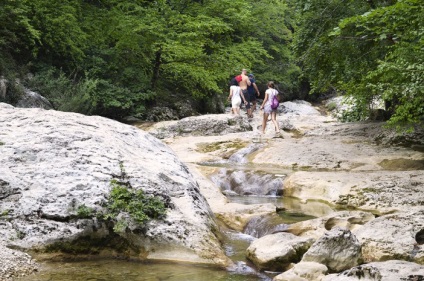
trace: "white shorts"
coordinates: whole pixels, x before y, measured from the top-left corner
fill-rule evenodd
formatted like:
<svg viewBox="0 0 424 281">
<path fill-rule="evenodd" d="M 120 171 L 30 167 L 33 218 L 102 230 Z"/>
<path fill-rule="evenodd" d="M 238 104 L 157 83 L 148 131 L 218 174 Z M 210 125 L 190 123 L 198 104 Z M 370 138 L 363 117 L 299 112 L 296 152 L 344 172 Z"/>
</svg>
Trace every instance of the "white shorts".
<svg viewBox="0 0 424 281">
<path fill-rule="evenodd" d="M 232 100 L 232 108 L 239 108 L 241 104 L 241 99 L 238 95 L 238 97 L 234 97 Z"/>
</svg>

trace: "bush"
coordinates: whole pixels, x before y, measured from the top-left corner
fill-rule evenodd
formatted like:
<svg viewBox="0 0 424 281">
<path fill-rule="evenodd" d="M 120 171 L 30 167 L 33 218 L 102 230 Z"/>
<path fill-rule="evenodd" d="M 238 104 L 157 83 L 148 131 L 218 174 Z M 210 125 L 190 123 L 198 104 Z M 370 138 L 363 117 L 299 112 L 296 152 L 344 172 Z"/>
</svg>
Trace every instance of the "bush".
<svg viewBox="0 0 424 281">
<path fill-rule="evenodd" d="M 166 208 L 164 202 L 159 198 L 152 196 L 145 195 L 143 190 L 134 190 L 115 180 L 111 180 L 112 187 L 109 198 L 106 205 L 107 213 L 104 217 L 114 222 L 114 232 L 122 232 L 126 228 L 128 224 L 120 218 L 120 215 L 127 214 L 136 222 L 140 225 L 144 225 L 149 221 L 153 219 L 161 219 L 165 217 L 166 213 Z"/>
</svg>

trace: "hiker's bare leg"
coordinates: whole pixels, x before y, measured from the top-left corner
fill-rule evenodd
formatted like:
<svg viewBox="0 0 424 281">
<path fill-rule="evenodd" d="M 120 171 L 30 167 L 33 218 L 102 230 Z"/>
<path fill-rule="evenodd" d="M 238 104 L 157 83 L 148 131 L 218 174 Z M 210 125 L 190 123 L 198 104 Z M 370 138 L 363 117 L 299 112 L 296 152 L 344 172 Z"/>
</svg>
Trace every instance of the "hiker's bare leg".
<svg viewBox="0 0 424 281">
<path fill-rule="evenodd" d="M 265 132 L 268 116 L 269 114 L 264 112 L 263 114 L 262 127 L 262 133 L 265 134 Z"/>
<path fill-rule="evenodd" d="M 276 133 L 279 133 L 280 132 L 279 125 L 276 119 L 276 113 L 274 110 L 271 114 L 271 117 L 272 121 L 274 124 L 275 129 Z"/>
</svg>

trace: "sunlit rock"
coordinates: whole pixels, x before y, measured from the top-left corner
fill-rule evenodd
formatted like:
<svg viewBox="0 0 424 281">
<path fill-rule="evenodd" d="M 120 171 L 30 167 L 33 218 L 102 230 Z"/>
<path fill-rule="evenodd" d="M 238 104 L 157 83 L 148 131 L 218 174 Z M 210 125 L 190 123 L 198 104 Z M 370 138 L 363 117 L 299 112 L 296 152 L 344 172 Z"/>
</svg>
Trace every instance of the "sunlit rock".
<svg viewBox="0 0 424 281">
<path fill-rule="evenodd" d="M 303 199 L 304 200 L 321 200 L 329 203 L 347 207 L 351 207 L 383 213 L 387 213 L 399 210 L 406 210 L 413 206 L 422 206 L 422 198 L 414 192 L 411 192 L 411 187 L 417 192 L 424 192 L 424 174 L 421 170 L 403 171 L 393 171 L 383 170 L 381 171 L 357 172 L 304 172 L 302 171 L 294 173 L 284 180 L 284 195 Z"/>
<path fill-rule="evenodd" d="M 305 262 L 317 262 L 325 265 L 333 272 L 339 272 L 358 265 L 362 262 L 361 249 L 361 245 L 355 235 L 348 230 L 338 227 L 336 227 L 327 232 L 313 244 L 303 256 L 302 261 Z"/>
<path fill-rule="evenodd" d="M 411 280 L 409 281 L 418 280 L 424 280 L 424 266 L 412 262 L 393 260 L 382 262 L 375 262 L 358 266 L 347 270 L 338 274 L 331 274 L 324 277 L 321 281 L 388 281 Z"/>
<path fill-rule="evenodd" d="M 362 245 L 362 252 L 365 262 L 382 261 L 393 259 L 412 261 L 420 264 L 424 264 L 424 255 L 423 242 L 419 235 L 424 231 L 424 210 L 420 208 L 413 208 L 408 212 L 397 213 L 379 217 L 369 222 L 354 232 L 358 239 Z"/>
<path fill-rule="evenodd" d="M 171 149 L 149 134 L 130 126 L 104 118 L 39 109 L 22 109 L 0 104 L 0 167 L 1 203 L 0 212 L 7 223 L 0 225 L 0 235 L 8 244 L 25 250 L 36 249 L 41 251 L 45 249 L 77 252 L 86 241 L 94 240 L 103 249 L 90 251 L 90 245 L 84 251 L 105 256 L 120 256 L 146 260 L 167 260 L 227 266 L 230 262 L 225 255 L 215 234 L 217 227 L 211 210 L 206 200 L 200 193 L 198 185 L 185 165 L 181 163 Z M 129 224 L 116 231 L 104 219 L 104 207 L 110 192 L 112 179 L 117 179 L 133 190 L 143 190 L 145 194 L 162 198 L 167 207 L 166 216 L 163 220 L 153 220 L 145 225 Z"/>
<path fill-rule="evenodd" d="M 296 263 L 300 261 L 303 255 L 313 243 L 314 239 L 311 238 L 299 237 L 289 233 L 276 233 L 274 234 L 264 236 L 252 242 L 246 251 L 246 255 L 258 268 L 267 270 L 278 271 L 283 271 L 288 269 L 291 263 Z"/>
</svg>

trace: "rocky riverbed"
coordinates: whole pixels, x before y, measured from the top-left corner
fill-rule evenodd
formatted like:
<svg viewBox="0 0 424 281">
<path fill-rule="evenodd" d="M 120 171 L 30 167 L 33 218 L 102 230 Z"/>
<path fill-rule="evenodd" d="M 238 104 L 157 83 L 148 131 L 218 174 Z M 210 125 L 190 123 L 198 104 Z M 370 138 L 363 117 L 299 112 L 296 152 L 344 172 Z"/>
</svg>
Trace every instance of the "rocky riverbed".
<svg viewBox="0 0 424 281">
<path fill-rule="evenodd" d="M 422 131 L 412 134 L 399 134 L 383 128 L 383 123 L 340 123 L 329 114 L 304 101 L 282 103 L 277 117 L 285 138 L 274 138 L 272 123 L 268 122 L 267 133 L 259 137 L 261 118 L 259 111 L 251 121 L 246 116 L 236 117 L 229 114 L 209 115 L 186 118 L 182 120 L 139 125 L 147 134 L 101 118 L 29 109 L 30 113 L 3 105 L 1 112 L 0 150 L 2 154 L 1 195 L 1 237 L 0 280 L 10 280 L 37 270 L 37 266 L 30 256 L 22 252 L 47 245 L 58 240 L 74 240 L 81 236 L 107 235 L 109 229 L 94 220 L 75 220 L 77 204 L 99 209 L 113 175 L 126 175 L 134 187 L 155 193 L 144 181 L 162 183 L 151 185 L 165 196 L 170 193 L 173 210 L 165 224 L 153 223 L 149 232 L 140 236 L 136 226 L 130 236 L 121 234 L 121 241 L 131 241 L 143 249 L 145 257 L 164 259 L 232 266 L 219 247 L 214 231 L 216 227 L 212 214 L 232 229 L 242 231 L 252 219 L 277 213 L 277 206 L 271 203 L 250 205 L 231 203 L 210 178 L 218 169 L 200 163 L 226 161 L 236 164 L 239 160 L 276 174 L 280 171 L 291 171 L 280 186 L 283 196 L 299 198 L 305 202 L 324 202 L 335 208 L 339 207 L 344 210 L 314 219 L 292 224 L 281 232 L 265 235 L 254 240 L 245 253 L 258 269 L 281 271 L 274 280 L 358 280 L 356 276 L 365 276 L 370 280 L 422 280 L 424 273 L 424 207 L 422 194 L 424 190 L 424 140 Z M 65 191 L 54 189 L 65 178 Z M 38 169 L 40 162 L 51 165 L 42 171 Z M 89 177 L 89 183 L 80 182 L 81 177 Z M 149 134 L 161 139 L 165 146 L 152 138 Z M 187 240 L 181 233 L 192 233 Z M 167 251 L 171 245 L 178 246 L 171 252 Z"/>
<path fill-rule="evenodd" d="M 424 200 L 424 176 L 423 131 L 421 127 L 413 134 L 399 133 L 385 128 L 382 122 L 340 123 L 329 113 L 306 102 L 284 102 L 279 110 L 278 119 L 284 138 L 274 138 L 272 122 L 268 122 L 267 131 L 258 142 L 261 116 L 259 111 L 251 121 L 243 115 L 225 123 L 244 124 L 240 128 L 251 126 L 251 131 L 231 132 L 224 126 L 212 135 L 206 132 L 215 123 L 224 124 L 230 114 L 202 116 L 202 122 L 189 122 L 175 121 L 167 124 L 161 123 L 147 129 L 154 135 L 164 140 L 188 166 L 203 187 L 211 185 L 208 176 L 215 171 L 204 167 L 198 163 L 228 159 L 235 151 L 246 150 L 246 160 L 256 167 L 273 167 L 274 171 L 290 169 L 291 173 L 283 182 L 283 195 L 298 198 L 305 202 L 316 201 L 325 202 L 338 208 L 351 210 L 338 212 L 325 217 L 290 225 L 284 238 L 269 234 L 254 241 L 246 254 L 257 267 L 264 270 L 289 270 L 275 278 L 275 280 L 343 280 L 357 280 L 354 276 L 367 276 L 371 280 L 422 280 L 424 276 Z M 240 231 L 252 217 L 272 211 L 272 205 L 263 211 L 253 212 L 228 203 L 224 200 L 215 201 L 216 188 L 202 189 L 215 214 L 233 228 Z M 388 278 L 392 269 L 398 273 Z"/>
</svg>

